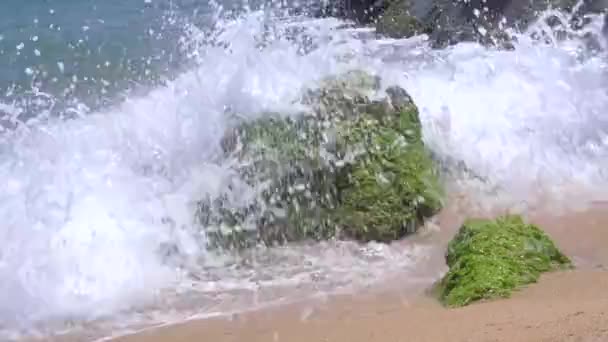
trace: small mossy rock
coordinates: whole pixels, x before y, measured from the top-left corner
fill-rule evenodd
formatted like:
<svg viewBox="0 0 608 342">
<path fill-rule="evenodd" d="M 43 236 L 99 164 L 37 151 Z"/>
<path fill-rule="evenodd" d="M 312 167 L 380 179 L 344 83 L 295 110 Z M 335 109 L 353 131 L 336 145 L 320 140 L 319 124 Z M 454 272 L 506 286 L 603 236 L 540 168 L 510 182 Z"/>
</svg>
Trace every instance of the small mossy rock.
<svg viewBox="0 0 608 342">
<path fill-rule="evenodd" d="M 411 0 L 397 0 L 389 2 L 390 3 L 384 12 L 376 22 L 376 32 L 383 35 L 393 38 L 399 38 L 410 37 L 425 32 L 425 28 L 418 18 L 410 13 Z"/>
<path fill-rule="evenodd" d="M 354 71 L 332 79 L 323 80 L 320 89 L 303 91 L 302 102 L 310 106 L 311 111 L 291 118 L 268 112 L 257 120 L 243 122 L 226 136 L 225 152 L 238 160 L 235 167 L 245 182 L 259 193 L 253 203 L 227 210 L 231 203 L 206 200 L 201 206 L 201 223 L 237 227 L 235 232 L 214 233 L 213 239 L 226 247 L 242 247 L 261 242 L 267 245 L 305 239 L 352 238 L 363 241 L 387 241 L 397 239 L 416 230 L 425 218 L 433 214 L 440 208 L 442 192 L 432 159 L 422 141 L 421 126 L 417 109 L 406 91 L 398 87 L 388 87 L 382 100 L 370 100 L 369 96 L 379 90 L 379 79 L 363 72 Z M 255 236 L 249 233 L 253 230 L 242 225 L 254 225 Z"/>
<path fill-rule="evenodd" d="M 524 285 L 536 282 L 542 273 L 571 266 L 570 260 L 560 252 L 548 236 L 537 226 L 525 223 L 521 217 L 516 215 L 508 215 L 492 220 L 482 219 L 468 220 L 462 225 L 458 233 L 449 244 L 446 259 L 449 270 L 439 285 L 440 300 L 446 305 L 452 307 L 464 306 L 476 301 L 510 296 L 513 291 Z"/>
</svg>

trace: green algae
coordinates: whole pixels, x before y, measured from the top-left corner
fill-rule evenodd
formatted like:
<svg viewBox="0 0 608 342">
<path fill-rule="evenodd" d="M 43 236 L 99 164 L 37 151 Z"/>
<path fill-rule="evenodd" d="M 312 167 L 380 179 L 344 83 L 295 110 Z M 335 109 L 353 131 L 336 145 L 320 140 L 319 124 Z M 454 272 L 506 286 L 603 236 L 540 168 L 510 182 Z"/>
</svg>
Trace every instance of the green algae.
<svg viewBox="0 0 608 342">
<path fill-rule="evenodd" d="M 521 217 L 516 215 L 506 215 L 493 220 L 482 219 L 468 220 L 462 225 L 458 233 L 449 244 L 446 259 L 449 270 L 439 285 L 439 297 L 444 304 L 451 307 L 464 306 L 479 300 L 509 297 L 513 291 L 525 285 L 536 282 L 542 273 L 572 266 L 570 260 L 562 254 L 548 236 L 535 225 L 525 223 Z"/>
<path fill-rule="evenodd" d="M 348 177 L 340 180 L 341 204 L 335 216 L 335 220 L 344 230 L 347 235 L 361 241 L 389 241 L 401 238 L 407 234 L 416 232 L 426 217 L 433 215 L 441 206 L 442 192 L 433 162 L 421 139 L 420 126 L 417 110 L 413 105 L 394 112 L 381 115 L 368 114 L 353 122 L 349 122 L 346 129 L 342 130 L 343 139 L 348 141 L 351 146 L 362 146 L 366 150 L 358 156 L 348 169 Z"/>
</svg>

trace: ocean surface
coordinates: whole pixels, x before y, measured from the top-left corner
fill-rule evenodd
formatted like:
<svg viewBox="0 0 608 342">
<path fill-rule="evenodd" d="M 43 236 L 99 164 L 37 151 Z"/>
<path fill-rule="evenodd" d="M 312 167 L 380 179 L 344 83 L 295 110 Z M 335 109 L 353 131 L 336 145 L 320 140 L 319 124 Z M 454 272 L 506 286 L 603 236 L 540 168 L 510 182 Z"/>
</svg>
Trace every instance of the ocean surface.
<svg viewBox="0 0 608 342">
<path fill-rule="evenodd" d="M 250 119 L 267 109 L 294 113 L 292 102 L 303 86 L 314 86 L 319 78 L 356 68 L 379 74 L 385 87 L 397 83 L 409 91 L 420 110 L 425 142 L 440 158 L 461 161 L 487 182 L 482 185 L 465 177 L 452 180 L 452 186 L 479 198 L 479 203 L 498 202 L 515 207 L 550 198 L 557 204 L 585 204 L 571 199 L 607 200 L 608 78 L 601 17 L 593 17 L 581 31 L 550 28 L 540 21 L 526 32 L 512 33 L 519 38 L 513 50 L 501 51 L 466 42 L 441 50 L 431 49 L 424 36 L 398 40 L 377 37 L 371 28 L 359 28 L 335 18 L 314 19 L 306 15 L 307 4 L 291 2 L 211 2 L 203 0 L 35 0 L 27 1 L 5 0 L 0 4 L 0 253 L 0 340 L 47 336 L 80 331 L 99 338 L 147 324 L 174 322 L 194 316 L 216 315 L 331 291 L 346 291 L 378 281 L 391 274 L 409 274 L 412 283 L 436 276 L 415 267 L 434 247 L 422 244 L 389 245 L 331 242 L 255 250 L 244 256 L 206 251 L 203 231 L 193 218 L 197 200 L 218 193 L 229 174 L 229 164 L 221 158 L 219 142 L 227 122 L 227 110 Z M 568 13 L 547 13 L 567 19 Z M 598 40 L 591 50 L 589 38 Z"/>
</svg>

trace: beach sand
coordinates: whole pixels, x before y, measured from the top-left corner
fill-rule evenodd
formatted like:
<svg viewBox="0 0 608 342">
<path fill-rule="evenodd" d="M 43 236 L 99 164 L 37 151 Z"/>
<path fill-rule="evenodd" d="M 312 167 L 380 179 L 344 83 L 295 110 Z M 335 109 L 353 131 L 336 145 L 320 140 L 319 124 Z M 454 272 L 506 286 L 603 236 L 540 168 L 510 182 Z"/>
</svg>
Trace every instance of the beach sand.
<svg viewBox="0 0 608 342">
<path fill-rule="evenodd" d="M 298 305 L 245 314 L 229 319 L 214 319 L 197 321 L 148 331 L 115 340 L 120 342 L 193 341 L 288 341 L 292 342 L 331 341 L 360 342 L 367 341 L 540 341 L 608 341 L 608 272 L 587 270 L 557 273 L 544 276 L 540 282 L 516 294 L 510 299 L 484 303 L 453 310 L 444 309 L 431 299 L 423 297 L 410 302 L 397 293 L 393 293 L 335 298 L 312 312 L 310 307 Z"/>
<path fill-rule="evenodd" d="M 293 304 L 234 315 L 228 317 L 189 321 L 181 324 L 157 328 L 118 338 L 114 342 L 206 341 L 223 342 L 234 341 L 263 342 L 315 342 L 400 341 L 404 342 L 421 341 L 608 341 L 608 205 L 600 203 L 586 210 L 557 216 L 547 211 L 529 214 L 529 220 L 542 226 L 555 240 L 565 253 L 571 256 L 577 266 L 576 270 L 545 274 L 540 281 L 517 292 L 511 298 L 481 303 L 458 309 L 445 309 L 421 288 L 416 291 L 399 288 L 399 279 L 390 280 L 385 287 L 367 290 L 347 295 L 338 295 L 320 300 L 307 300 Z M 448 223 L 455 227 L 463 217 L 447 210 L 438 217 L 441 233 L 434 234 L 438 244 L 445 245 L 456 229 L 445 229 Z M 441 257 L 437 256 L 427 267 L 440 267 Z"/>
</svg>

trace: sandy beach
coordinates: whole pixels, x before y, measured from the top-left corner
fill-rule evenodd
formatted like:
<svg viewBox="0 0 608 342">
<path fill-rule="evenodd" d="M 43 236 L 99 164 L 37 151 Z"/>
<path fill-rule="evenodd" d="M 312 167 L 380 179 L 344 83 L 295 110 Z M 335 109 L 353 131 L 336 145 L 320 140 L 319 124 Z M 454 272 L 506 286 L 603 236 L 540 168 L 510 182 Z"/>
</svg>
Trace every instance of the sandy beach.
<svg viewBox="0 0 608 342">
<path fill-rule="evenodd" d="M 601 271 L 574 271 L 544 276 L 540 282 L 518 293 L 508 300 L 489 302 L 455 310 L 446 310 L 430 299 L 421 298 L 412 302 L 405 300 L 398 293 L 386 293 L 375 296 L 349 297 L 336 298 L 312 312 L 308 306 L 289 307 L 242 315 L 236 318 L 199 321 L 149 331 L 115 340 L 120 342 L 157 341 L 397 341 L 608 341 L 608 296 L 605 290 L 608 285 L 608 273 Z"/>
<path fill-rule="evenodd" d="M 539 282 L 517 292 L 509 299 L 481 303 L 458 309 L 446 309 L 433 299 L 423 287 L 416 290 L 399 288 L 398 279 L 388 282 L 385 287 L 370 289 L 353 294 L 332 296 L 321 300 L 309 300 L 294 304 L 219 318 L 189 321 L 181 324 L 152 329 L 135 334 L 116 338 L 113 342 L 208 341 L 291 341 L 349 341 L 553 341 L 608 341 L 608 249 L 604 247 L 608 242 L 608 212 L 605 204 L 598 204 L 589 209 L 560 216 L 539 212 L 529 215 L 531 221 L 540 224 L 575 262 L 576 270 L 545 274 Z M 452 225 L 462 218 L 446 210 L 439 218 L 441 233 L 435 235 L 438 244 L 445 244 L 455 230 L 443 229 L 449 221 Z M 439 255 L 432 263 L 439 263 Z"/>
</svg>

